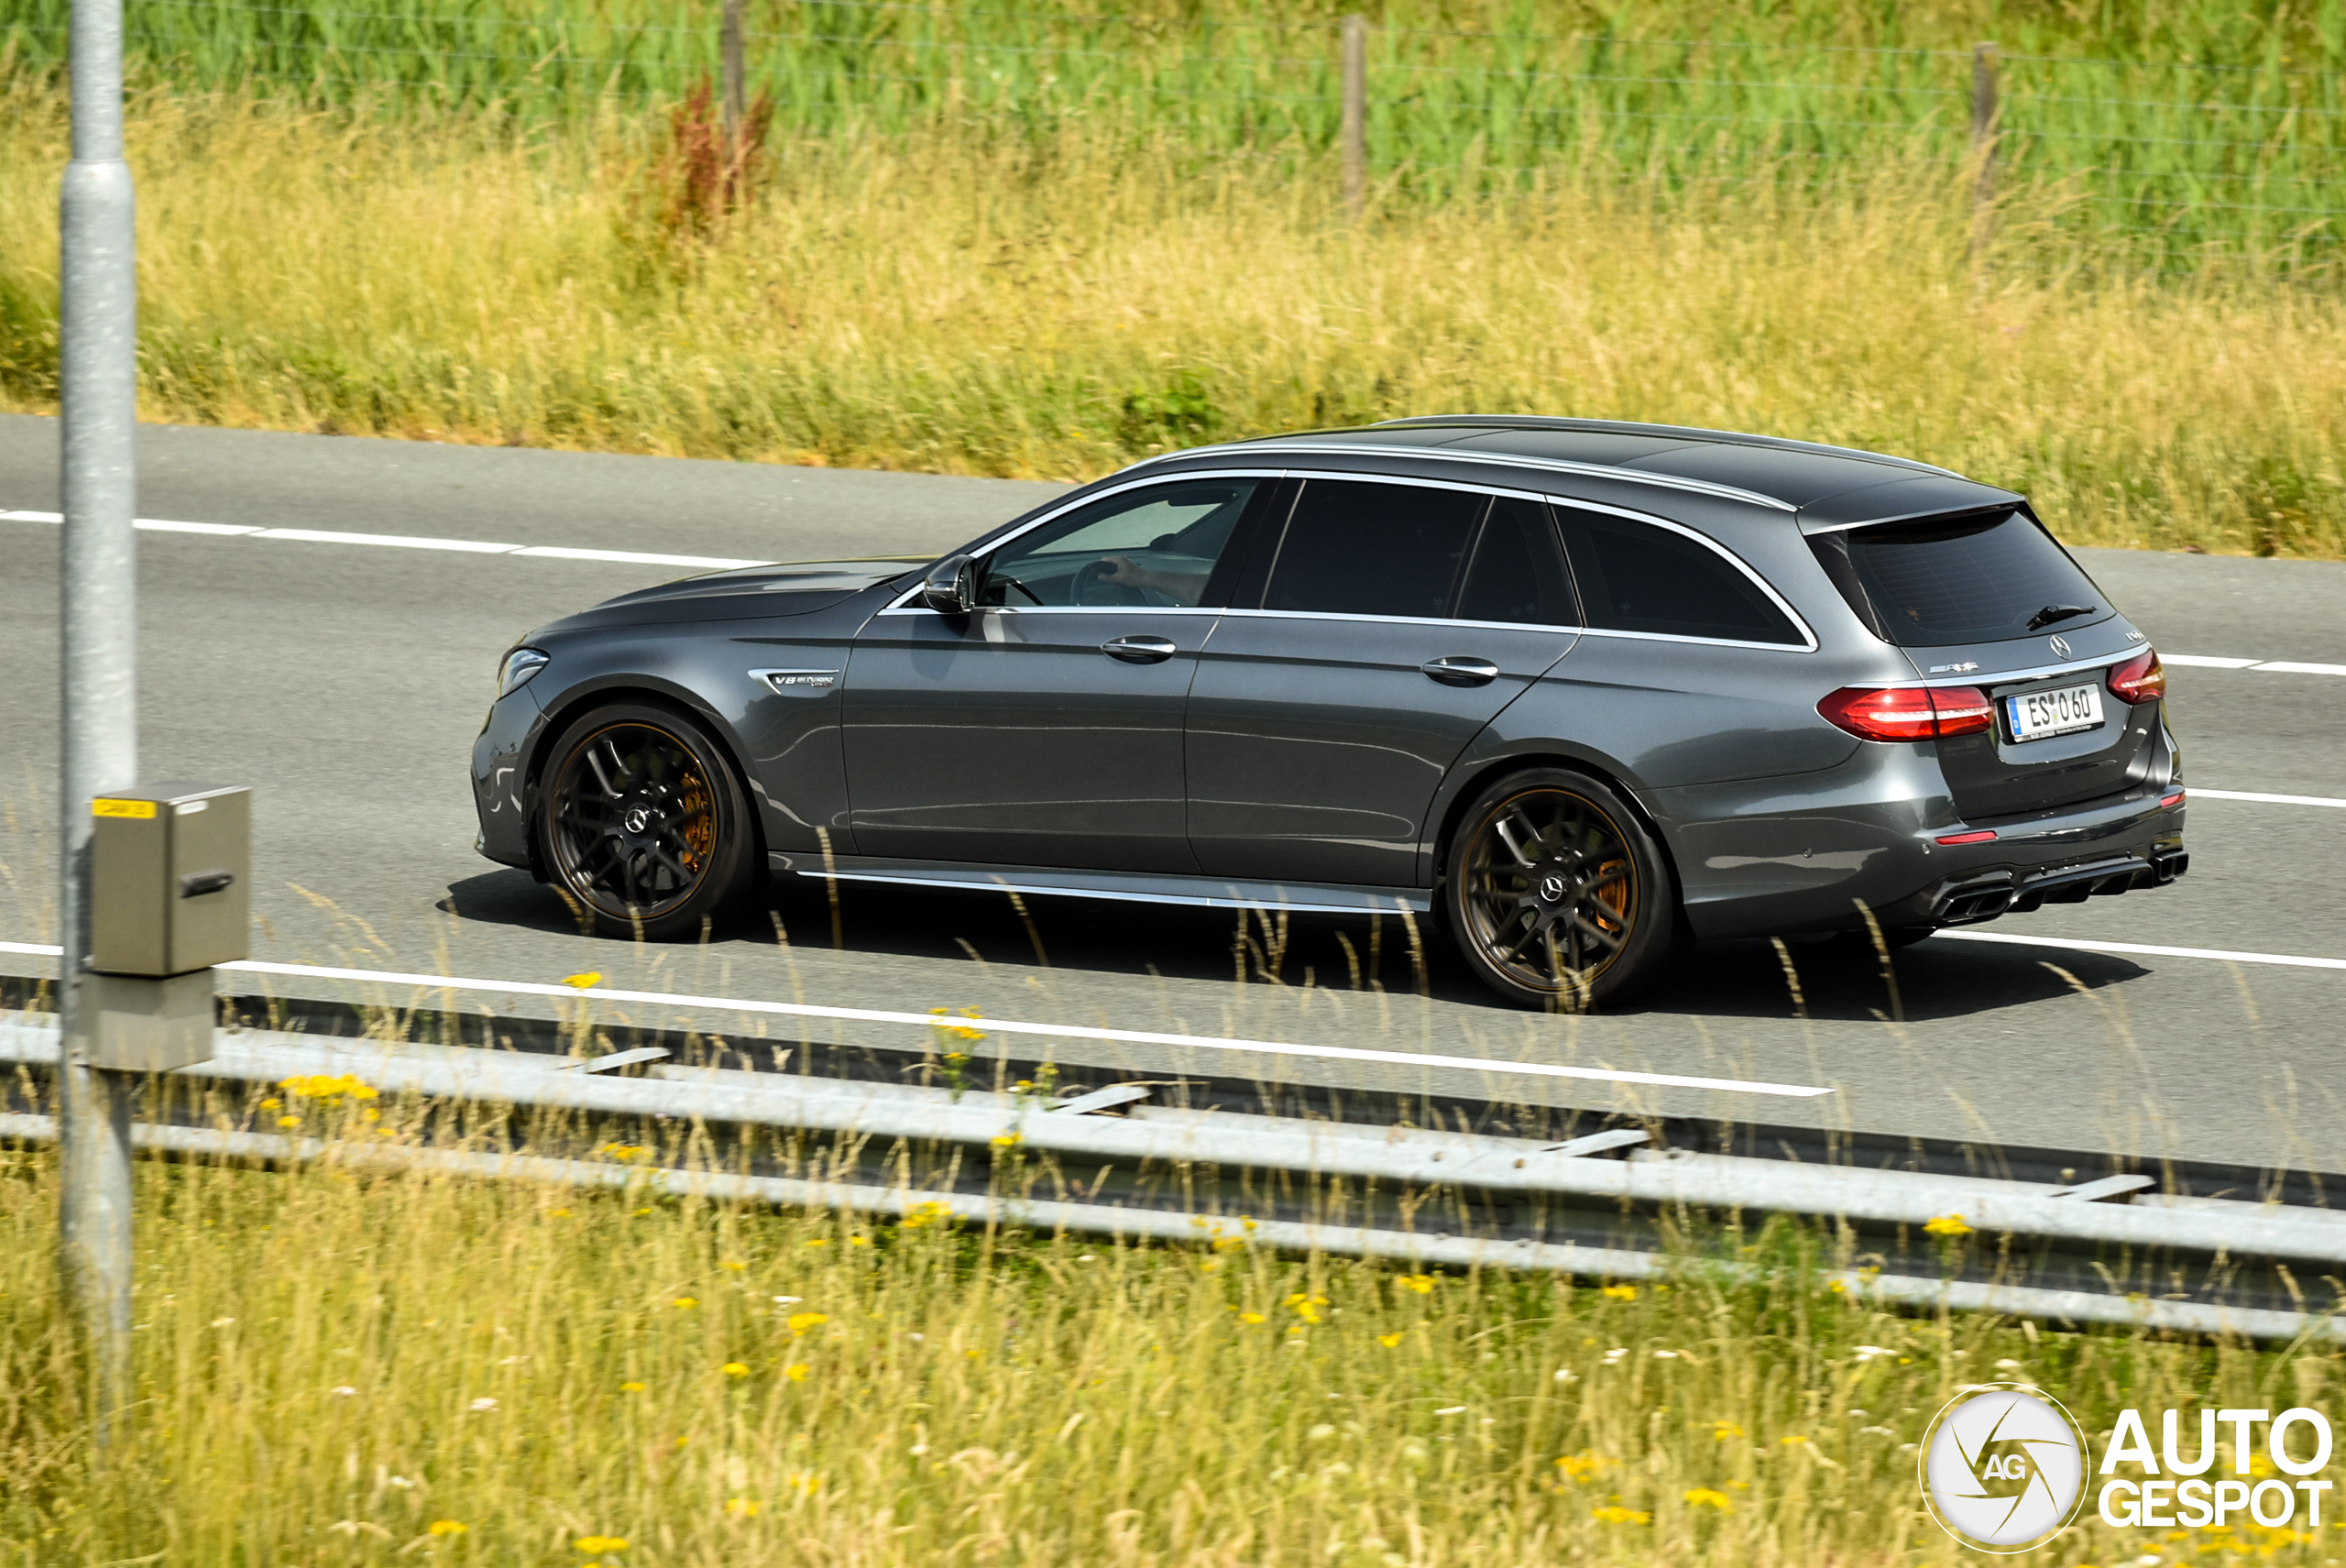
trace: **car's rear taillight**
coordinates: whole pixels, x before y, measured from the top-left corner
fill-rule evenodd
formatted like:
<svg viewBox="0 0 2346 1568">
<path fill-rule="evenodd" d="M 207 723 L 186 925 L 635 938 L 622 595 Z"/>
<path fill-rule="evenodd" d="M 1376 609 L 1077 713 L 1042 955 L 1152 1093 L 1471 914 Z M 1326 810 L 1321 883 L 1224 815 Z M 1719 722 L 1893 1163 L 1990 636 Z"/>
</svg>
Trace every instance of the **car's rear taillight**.
<svg viewBox="0 0 2346 1568">
<path fill-rule="evenodd" d="M 2160 700 L 2165 695 L 2166 680 L 2163 665 L 2154 650 L 2147 650 L 2138 657 L 2110 670 L 2108 678 L 2109 689 L 2121 699 L 2134 706 Z"/>
<path fill-rule="evenodd" d="M 1817 705 L 1821 717 L 1861 739 L 1886 741 L 1924 740 L 1955 736 L 1989 729 L 1993 722 L 1993 705 L 1984 693 L 1974 687 L 1933 688 L 1920 687 L 1862 688 L 1849 686 L 1831 694 Z"/>
</svg>

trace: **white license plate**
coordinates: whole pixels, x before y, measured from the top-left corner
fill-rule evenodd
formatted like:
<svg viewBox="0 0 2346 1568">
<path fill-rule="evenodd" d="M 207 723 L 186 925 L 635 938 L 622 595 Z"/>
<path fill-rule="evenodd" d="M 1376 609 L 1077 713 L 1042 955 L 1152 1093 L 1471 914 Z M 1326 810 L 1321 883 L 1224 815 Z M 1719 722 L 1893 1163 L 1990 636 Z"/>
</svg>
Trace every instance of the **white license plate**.
<svg viewBox="0 0 2346 1568">
<path fill-rule="evenodd" d="M 2034 692 L 2006 698 L 2011 732 L 2015 742 L 2023 742 L 2099 728 L 2104 723 L 2100 685 L 2099 680 L 2066 687 Z"/>
</svg>

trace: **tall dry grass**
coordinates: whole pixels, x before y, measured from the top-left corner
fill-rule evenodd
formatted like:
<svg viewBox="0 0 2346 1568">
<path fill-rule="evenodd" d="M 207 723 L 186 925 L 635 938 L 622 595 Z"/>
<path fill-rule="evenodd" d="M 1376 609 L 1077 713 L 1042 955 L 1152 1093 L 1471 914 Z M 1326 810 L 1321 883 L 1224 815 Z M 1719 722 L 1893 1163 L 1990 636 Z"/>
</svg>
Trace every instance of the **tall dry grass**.
<svg viewBox="0 0 2346 1568">
<path fill-rule="evenodd" d="M 1920 1512 L 1913 1447 L 1934 1411 L 1966 1383 L 2019 1376 L 2058 1392 L 2093 1431 L 2126 1405 L 2322 1406 L 2340 1372 L 2336 1351 L 2200 1347 L 2124 1332 L 2061 1333 L 1984 1317 L 1892 1317 L 1813 1288 L 1799 1266 L 1816 1241 L 1789 1228 L 1726 1241 L 1786 1268 L 1769 1282 L 1725 1285 L 1694 1272 L 1660 1289 L 1503 1275 L 1415 1276 L 1387 1266 L 1268 1255 L 1236 1241 L 1174 1249 L 847 1219 L 328 1166 L 289 1176 L 198 1165 L 140 1168 L 137 1404 L 126 1446 L 101 1465 L 82 1442 L 54 1263 L 55 1162 L 46 1151 L 0 1151 L 0 1557 L 26 1564 L 1333 1564 L 1348 1568 L 1663 1563 L 1760 1568 L 1968 1562 Z M 2332 1530 L 2106 1531 L 2088 1522 L 2034 1560 L 2320 1563 L 2337 1554 Z"/>
<path fill-rule="evenodd" d="M 1813 201 L 1644 208 L 1634 189 L 1557 187 L 1503 201 L 1394 204 L 1353 228 L 1331 207 L 1326 184 L 1268 177 L 1273 165 L 1115 149 L 1076 130 L 1039 140 L 832 138 L 779 145 L 772 188 L 710 239 L 681 238 L 660 222 L 652 131 L 617 120 L 508 137 L 466 116 L 383 126 L 237 96 L 150 96 L 134 104 L 131 140 L 140 183 L 145 417 L 159 420 L 988 474 L 1087 477 L 1142 454 L 1202 440 L 1445 410 L 1532 411 L 1725 426 L 1902 452 L 2029 491 L 2065 536 L 2082 543 L 2346 555 L 2346 301 L 2320 285 L 2131 277 L 2041 236 L 2058 193 L 2014 196 L 1977 260 L 1957 196 L 1932 173 L 1886 167 L 1866 186 Z M 0 106 L 0 399 L 36 411 L 53 399 L 54 203 L 63 131 L 55 98 L 22 84 Z"/>
</svg>

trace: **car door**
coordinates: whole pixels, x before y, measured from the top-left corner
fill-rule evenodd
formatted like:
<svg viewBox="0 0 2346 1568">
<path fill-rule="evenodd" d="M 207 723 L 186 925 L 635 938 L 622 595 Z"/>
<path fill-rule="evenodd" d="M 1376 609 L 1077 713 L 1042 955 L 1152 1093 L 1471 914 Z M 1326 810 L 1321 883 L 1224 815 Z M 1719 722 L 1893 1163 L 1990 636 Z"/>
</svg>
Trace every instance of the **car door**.
<svg viewBox="0 0 2346 1568">
<path fill-rule="evenodd" d="M 913 600 L 880 612 L 857 637 L 845 679 L 844 740 L 850 817 L 857 850 L 865 856 L 1165 873 L 1195 871 L 1184 818 L 1182 720 L 1197 655 L 1219 617 L 1206 591 L 1251 500 L 1270 488 L 1260 476 L 1162 480 L 1113 493 L 1043 521 L 999 544 L 978 564 L 978 608 L 965 618 L 942 615 Z"/>
<path fill-rule="evenodd" d="M 1409 887 L 1429 806 L 1446 771 L 1477 731 L 1573 645 L 1576 617 L 1550 511 L 1540 500 L 1406 481 L 1307 478 L 1280 530 L 1264 532 L 1272 564 L 1258 605 L 1232 607 L 1212 631 L 1191 688 L 1186 741 L 1189 840 L 1203 872 L 1245 879 Z"/>
</svg>

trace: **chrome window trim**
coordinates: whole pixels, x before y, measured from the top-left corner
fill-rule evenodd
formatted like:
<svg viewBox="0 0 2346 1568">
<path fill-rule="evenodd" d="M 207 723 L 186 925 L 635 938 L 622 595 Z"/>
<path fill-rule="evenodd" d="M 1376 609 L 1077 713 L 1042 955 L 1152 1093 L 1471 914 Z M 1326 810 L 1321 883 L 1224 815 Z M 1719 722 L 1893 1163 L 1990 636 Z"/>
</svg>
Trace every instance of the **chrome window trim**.
<svg viewBox="0 0 2346 1568">
<path fill-rule="evenodd" d="M 1488 621 L 1452 618 L 1414 617 L 1258 609 L 1225 609 L 1220 612 L 1225 618 L 1301 620 L 1392 625 L 1519 630 L 1573 636 L 1584 634 L 1586 629 L 1574 625 Z"/>
<path fill-rule="evenodd" d="M 1722 484 L 1610 466 L 1454 448 L 1320 443 L 1279 443 L 1244 446 L 1205 447 L 1145 459 L 1136 467 L 1152 466 L 1187 457 L 1243 451 L 1315 455 L 1353 455 L 1483 464 L 1625 481 L 1737 501 L 1795 515 L 1800 509 L 1777 498 Z M 1352 475 L 1348 477 L 1387 477 Z"/>
<path fill-rule="evenodd" d="M 1761 574 L 1719 541 L 1681 522 L 1628 508 L 1543 490 L 1420 477 L 1312 469 L 1211 468 L 1181 476 L 1182 479 L 1280 478 L 1387 484 L 1449 490 L 1571 507 L 1656 527 L 1679 535 L 1712 552 L 1748 579 L 1785 616 L 1805 641 L 1795 644 L 1581 627 L 1534 627 L 1543 630 L 1578 630 L 1594 635 L 1740 648 L 1814 652 L 1822 646 L 1811 624 Z M 1318 615 L 1326 619 L 1427 623 L 1435 618 L 1347 616 L 1326 612 L 1242 610 L 1212 607 L 1152 606 L 1003 607 L 980 607 L 1014 614 L 1084 612 Z M 987 554 L 1086 505 L 1165 480 L 1166 475 L 1142 477 L 1053 510 L 992 543 Z M 909 609 L 920 591 L 917 586 L 877 615 L 934 614 L 926 609 Z M 1444 617 L 1441 624 L 1505 625 L 1517 623 L 1456 621 Z"/>
</svg>

